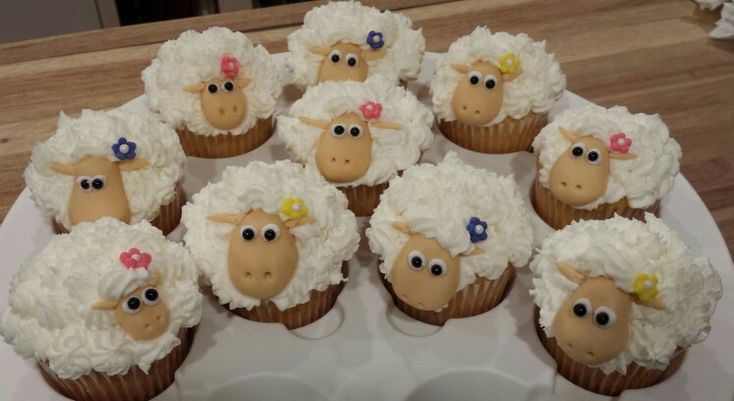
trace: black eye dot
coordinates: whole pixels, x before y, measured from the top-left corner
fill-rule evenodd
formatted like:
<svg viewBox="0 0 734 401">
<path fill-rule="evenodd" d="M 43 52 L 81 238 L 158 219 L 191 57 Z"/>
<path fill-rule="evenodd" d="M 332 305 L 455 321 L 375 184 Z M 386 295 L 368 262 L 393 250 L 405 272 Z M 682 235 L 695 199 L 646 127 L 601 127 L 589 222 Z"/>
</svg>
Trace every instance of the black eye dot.
<svg viewBox="0 0 734 401">
<path fill-rule="evenodd" d="M 340 60 L 340 56 L 337 54 L 332 54 L 330 59 L 332 63 L 338 63 Z"/>
<path fill-rule="evenodd" d="M 575 146 L 572 150 L 572 154 L 577 157 L 583 155 L 584 151 L 584 149 L 583 148 L 579 146 Z"/>
<path fill-rule="evenodd" d="M 357 62 L 357 59 L 353 57 L 349 57 L 351 58 L 348 58 L 347 63 L 350 67 L 352 67 L 356 66 Z"/>
<path fill-rule="evenodd" d="M 485 87 L 488 89 L 494 89 L 496 85 L 496 81 L 494 79 L 490 79 L 485 82 Z"/>
<path fill-rule="evenodd" d="M 417 268 L 422 266 L 423 265 L 423 261 L 420 257 L 416 256 L 415 255 L 412 259 L 411 257 L 411 264 L 412 266 Z"/>
<path fill-rule="evenodd" d="M 141 305 L 141 300 L 136 297 L 132 297 L 128 299 L 126 304 L 127 304 L 128 309 L 133 310 L 137 310 L 139 309 Z"/>
<path fill-rule="evenodd" d="M 224 83 L 224 89 L 228 91 L 232 91 L 234 89 L 234 85 L 233 82 L 229 81 L 228 81 Z"/>
<path fill-rule="evenodd" d="M 479 77 L 475 76 L 471 76 L 469 80 L 472 85 L 477 85 L 479 82 Z"/>
<path fill-rule="evenodd" d="M 216 84 L 212 83 L 207 86 L 207 88 L 208 92 L 212 94 L 216 93 L 218 91 L 218 87 Z"/>
<path fill-rule="evenodd" d="M 255 233 L 253 229 L 251 228 L 245 228 L 242 232 L 242 236 L 244 240 L 250 241 L 251 240 L 255 237 Z"/>
<path fill-rule="evenodd" d="M 609 323 L 610 319 L 610 316 L 605 312 L 598 312 L 595 317 L 596 323 L 600 326 L 605 326 Z"/>
<path fill-rule="evenodd" d="M 443 272 L 443 267 L 437 264 L 435 264 L 431 266 L 430 270 L 432 274 L 436 276 L 440 276 Z"/>
<path fill-rule="evenodd" d="M 350 135 L 354 137 L 356 137 L 360 135 L 361 133 L 361 129 L 358 127 L 352 127 L 350 130 Z"/>
<path fill-rule="evenodd" d="M 344 126 L 340 125 L 336 125 L 333 129 L 334 134 L 339 135 L 340 135 L 344 134 L 345 130 Z"/>
<path fill-rule="evenodd" d="M 580 303 L 578 303 L 573 306 L 573 311 L 576 316 L 581 317 L 585 316 L 587 314 L 587 310 L 586 306 Z"/>
<path fill-rule="evenodd" d="M 263 233 L 264 238 L 268 241 L 272 241 L 273 240 L 277 237 L 277 233 L 274 231 L 276 230 L 268 229 Z"/>
<path fill-rule="evenodd" d="M 599 159 L 599 155 L 598 152 L 594 151 L 590 151 L 587 156 L 588 160 L 594 162 L 598 160 Z"/>
<path fill-rule="evenodd" d="M 92 180 L 92 187 L 95 189 L 99 190 L 103 188 L 104 186 L 104 182 L 102 179 L 96 178 Z"/>
<path fill-rule="evenodd" d="M 86 179 L 82 179 L 79 184 L 82 189 L 87 190 L 90 188 L 90 184 L 88 180 Z"/>
<path fill-rule="evenodd" d="M 145 291 L 144 296 L 148 301 L 154 301 L 158 299 L 158 291 L 154 288 L 150 288 Z"/>
</svg>

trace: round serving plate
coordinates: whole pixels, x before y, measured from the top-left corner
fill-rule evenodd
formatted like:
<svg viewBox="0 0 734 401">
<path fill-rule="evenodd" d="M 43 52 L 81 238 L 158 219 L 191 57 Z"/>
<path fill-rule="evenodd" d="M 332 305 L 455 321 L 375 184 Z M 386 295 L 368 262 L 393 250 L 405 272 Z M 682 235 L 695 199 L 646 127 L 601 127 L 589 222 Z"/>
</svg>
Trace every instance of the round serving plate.
<svg viewBox="0 0 734 401">
<path fill-rule="evenodd" d="M 333 309 L 318 322 L 290 332 L 283 325 L 253 322 L 229 314 L 209 293 L 191 353 L 177 373 L 176 383 L 155 399 L 159 400 L 361 400 L 610 400 L 577 387 L 555 373 L 555 362 L 547 355 L 534 330 L 533 315 L 534 305 L 528 293 L 532 277 L 526 267 L 520 268 L 509 295 L 498 307 L 480 316 L 450 320 L 442 329 L 414 321 L 395 308 L 378 275 L 376 256 L 370 253 L 363 235 L 360 249 L 349 262 L 349 280 Z M 625 391 L 618 400 L 686 400 L 731 401 L 734 397 L 734 347 L 730 337 L 734 327 L 734 267 L 724 241 L 709 211 L 683 176 L 677 176 L 672 192 L 663 200 L 661 217 L 697 252 L 709 257 L 724 282 L 724 295 L 712 320 L 712 329 L 706 341 L 691 347 L 680 370 L 665 382 L 646 389 Z M 50 222 L 37 210 L 26 188 L 15 202 L 0 229 L 0 307 L 6 306 L 11 277 L 25 258 L 44 247 L 53 234 Z M 533 217 L 535 247 L 553 230 L 534 214 L 528 197 L 535 171 L 533 154 L 525 152 L 502 155 L 488 155 L 465 150 L 448 141 L 434 128 L 436 134 L 434 146 L 424 154 L 422 162 L 439 162 L 447 151 L 455 151 L 468 163 L 502 174 L 514 174 Z M 0 400 L 64 400 L 46 384 L 33 361 L 20 359 L 8 345 L 0 341 Z M 208 182 L 217 181 L 226 165 L 245 165 L 252 160 L 271 161 L 288 158 L 281 143 L 275 136 L 264 145 L 245 155 L 227 159 L 188 159 L 183 186 L 188 199 Z M 420 78 L 408 86 L 424 103 L 430 105 L 429 85 L 437 54 L 426 53 Z M 550 114 L 589 103 L 567 91 Z M 149 113 L 142 95 L 121 107 L 136 113 Z M 278 107 L 281 113 L 301 94 L 289 86 Z M 274 58 L 285 72 L 285 54 L 275 54 Z M 180 225 L 168 238 L 179 241 L 183 229 Z M 360 218 L 362 233 L 369 220 Z"/>
</svg>

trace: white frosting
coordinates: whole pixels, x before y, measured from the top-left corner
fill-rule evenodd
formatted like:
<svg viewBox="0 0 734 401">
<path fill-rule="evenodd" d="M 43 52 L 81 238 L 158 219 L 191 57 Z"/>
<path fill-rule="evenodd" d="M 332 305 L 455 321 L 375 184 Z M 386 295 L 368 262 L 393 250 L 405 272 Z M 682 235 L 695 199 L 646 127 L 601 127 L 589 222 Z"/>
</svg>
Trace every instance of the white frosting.
<svg viewBox="0 0 734 401">
<path fill-rule="evenodd" d="M 48 216 L 53 218 L 68 230 L 72 227 L 67 212 L 68 201 L 73 187 L 76 183 L 74 177 L 58 173 L 50 168 L 52 163 L 73 164 L 90 155 L 104 157 L 112 161 L 118 160 L 111 148 L 121 136 L 136 144 L 136 158 L 142 158 L 148 161 L 148 167 L 135 171 L 122 171 L 123 184 L 131 210 L 131 223 L 156 218 L 161 206 L 175 199 L 177 183 L 182 179 L 185 156 L 176 133 L 169 127 L 152 117 L 144 117 L 116 110 L 105 112 L 84 109 L 79 119 L 71 119 L 61 112 L 56 133 L 46 141 L 34 147 L 31 160 L 23 175 L 37 206 Z"/>
<path fill-rule="evenodd" d="M 284 198 L 301 197 L 308 208 L 308 215 L 315 219 L 315 223 L 301 225 L 291 230 L 297 245 L 299 260 L 293 277 L 284 289 L 270 300 L 281 310 L 309 301 L 311 290 L 323 291 L 328 287 L 346 280 L 341 271 L 343 262 L 351 258 L 358 248 L 359 238 L 354 214 L 347 209 L 347 199 L 339 190 L 325 182 L 320 176 L 308 173 L 299 165 L 286 160 L 268 164 L 255 160 L 246 167 L 229 166 L 225 169 L 221 181 L 209 184 L 193 196 L 193 200 L 183 208 L 182 221 L 188 230 L 183 239 L 194 256 L 201 271 L 211 284 L 213 292 L 222 304 L 228 304 L 231 309 L 243 307 L 250 309 L 261 304 L 261 300 L 244 294 L 237 290 L 230 281 L 227 269 L 227 261 L 229 234 L 234 229 L 240 229 L 227 224 L 210 221 L 207 217 L 214 214 L 236 214 L 258 208 L 267 213 L 278 214 Z"/>
<path fill-rule="evenodd" d="M 463 75 L 452 68 L 452 64 L 470 65 L 482 61 L 489 62 L 499 68 L 499 58 L 506 53 L 511 52 L 521 61 L 521 73 L 513 80 L 504 84 L 503 101 L 497 116 L 485 126 L 498 124 L 508 117 L 519 119 L 532 112 L 539 114 L 548 113 L 552 105 L 562 94 L 566 85 L 565 75 L 561 72 L 559 64 L 552 53 L 546 53 L 545 42 L 535 42 L 523 32 L 515 36 L 505 32 L 491 33 L 487 27 L 477 27 L 471 34 L 460 38 L 451 44 L 447 53 L 440 55 L 436 64 L 436 70 L 431 82 L 433 110 L 439 120 L 454 121 L 455 117 L 451 104 L 454 91 Z"/>
<path fill-rule="evenodd" d="M 320 174 L 315 159 L 317 143 L 322 131 L 318 128 L 302 123 L 298 117 L 305 117 L 328 121 L 350 111 L 361 115 L 359 105 L 367 101 L 379 102 L 382 106 L 380 120 L 398 123 L 403 127 L 399 130 L 381 129 L 370 125 L 370 132 L 372 136 L 372 161 L 365 174 L 352 182 L 338 183 L 337 186 L 373 185 L 386 182 L 400 171 L 414 164 L 420 159 L 422 152 L 431 147 L 434 135 L 431 130 L 433 122 L 433 115 L 410 91 L 394 85 L 381 77 L 375 76 L 362 83 L 352 81 L 340 82 L 325 82 L 307 90 L 304 96 L 292 105 L 288 115 L 278 116 L 276 132 L 284 143 L 287 151 L 297 161 L 306 165 L 306 169 Z"/>
<path fill-rule="evenodd" d="M 580 108 L 568 109 L 556 116 L 553 122 L 544 127 L 534 141 L 533 146 L 542 166 L 539 172 L 539 180 L 544 187 L 548 188 L 551 168 L 560 155 L 572 145 L 560 131 L 558 127 L 563 127 L 579 133 L 591 133 L 596 138 L 608 145 L 610 136 L 621 131 L 633 141 L 628 151 L 635 154 L 636 158 L 629 160 L 610 159 L 610 174 L 605 194 L 597 200 L 577 208 L 591 210 L 602 204 L 616 202 L 626 197 L 631 208 L 644 208 L 650 206 L 670 192 L 675 177 L 679 171 L 679 162 L 681 155 L 680 145 L 670 136 L 667 127 L 658 115 L 632 114 L 624 107 L 616 106 L 609 109 L 594 105 L 589 105 Z"/>
<path fill-rule="evenodd" d="M 209 136 L 229 133 L 235 135 L 244 134 L 255 125 L 258 119 L 267 119 L 274 113 L 277 101 L 282 91 L 282 82 L 278 69 L 265 48 L 260 45 L 254 46 L 244 34 L 220 27 L 213 27 L 201 32 L 191 30 L 185 31 L 177 39 L 164 42 L 152 64 L 142 72 L 142 78 L 145 84 L 145 92 L 151 109 L 159 113 L 164 121 L 176 128 L 186 128 L 193 133 Z M 199 95 L 183 90 L 186 85 L 193 85 L 212 78 L 224 79 L 221 69 L 221 59 L 223 55 L 235 56 L 239 63 L 239 77 L 246 77 L 252 81 L 243 89 L 246 100 L 246 114 L 241 124 L 232 130 L 220 130 L 210 125 L 203 113 Z"/>
<path fill-rule="evenodd" d="M 152 363 L 165 357 L 181 342 L 176 335 L 182 327 L 192 327 L 198 324 L 201 315 L 202 299 L 197 282 L 197 270 L 190 255 L 182 245 L 164 240 L 162 233 L 145 221 L 130 226 L 111 218 L 105 218 L 93 223 L 80 223 L 71 234 L 54 236 L 43 250 L 23 263 L 12 279 L 8 307 L 0 317 L 0 334 L 20 356 L 48 362 L 51 369 L 61 378 L 75 379 L 93 370 L 110 375 L 124 375 L 130 367 L 137 366 L 147 373 Z M 155 340 L 136 342 L 117 325 L 112 311 L 92 310 L 91 305 L 101 299 L 97 289 L 100 282 L 107 275 L 124 269 L 118 257 L 133 246 L 153 256 L 148 269 L 161 275 L 160 283 L 156 285 L 162 301 L 169 307 L 171 323 L 165 334 Z"/>
<path fill-rule="evenodd" d="M 311 9 L 304 17 L 303 26 L 288 36 L 289 57 L 287 63 L 293 74 L 294 83 L 303 88 L 316 84 L 323 56 L 313 54 L 308 49 L 312 47 L 330 47 L 339 42 L 346 42 L 361 46 L 365 50 L 371 49 L 366 40 L 370 31 L 382 32 L 384 47 L 387 51 L 386 57 L 368 62 L 368 75 L 380 74 L 392 81 L 416 79 L 419 72 L 423 53 L 425 49 L 425 40 L 420 29 L 412 30 L 412 21 L 404 15 L 365 6 L 356 1 L 339 1 Z"/>
<path fill-rule="evenodd" d="M 615 287 L 632 294 L 635 276 L 640 273 L 657 275 L 659 296 L 666 306 L 664 311 L 632 304 L 629 343 L 621 354 L 598 367 L 606 374 L 616 371 L 625 375 L 627 366 L 631 361 L 648 368 L 663 369 L 667 366 L 677 347 L 686 348 L 693 344 L 704 340 L 710 328 L 709 322 L 722 291 L 721 279 L 706 257 L 695 256 L 679 237 L 659 219 L 649 213 L 645 215 L 646 223 L 617 216 L 611 219 L 576 222 L 548 237 L 529 267 L 535 276 L 531 293 L 540 309 L 540 324 L 549 338 L 554 336 L 552 325 L 558 310 L 568 295 L 578 286 L 564 277 L 556 267 L 558 261 L 568 262 L 590 277 L 605 276 L 614 280 Z"/>
<path fill-rule="evenodd" d="M 705 9 L 713 11 L 720 7 L 721 7 L 721 18 L 716 23 L 716 27 L 710 32 L 710 36 L 717 39 L 734 39 L 734 2 L 731 0 L 695 0 L 698 4 L 700 9 Z"/>
<path fill-rule="evenodd" d="M 461 274 L 457 292 L 473 282 L 478 275 L 491 280 L 500 276 L 510 262 L 515 267 L 525 266 L 532 252 L 532 232 L 530 216 L 522 200 L 516 184 L 511 176 L 499 176 L 491 172 L 470 166 L 461 161 L 454 152 L 448 152 L 442 162 L 436 165 L 422 164 L 407 169 L 402 176 L 391 180 L 370 220 L 370 226 L 366 231 L 370 248 L 382 261 L 378 269 L 391 280 L 390 271 L 400 250 L 410 237 L 393 227 L 392 222 L 407 222 L 413 231 L 434 239 L 453 256 L 462 255 L 460 264 Z M 477 217 L 488 224 L 486 231 L 488 239 L 472 244 L 467 228 L 471 217 Z M 473 256 L 469 256 L 478 247 L 486 252 Z"/>
</svg>

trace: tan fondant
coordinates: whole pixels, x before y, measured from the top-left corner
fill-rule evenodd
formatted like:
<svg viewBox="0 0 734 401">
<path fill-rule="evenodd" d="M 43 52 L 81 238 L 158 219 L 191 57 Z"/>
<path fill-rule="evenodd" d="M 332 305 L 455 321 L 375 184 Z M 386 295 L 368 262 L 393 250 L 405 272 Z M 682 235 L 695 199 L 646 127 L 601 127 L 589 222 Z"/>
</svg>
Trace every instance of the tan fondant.
<svg viewBox="0 0 734 401">
<path fill-rule="evenodd" d="M 230 130 L 240 125 L 245 118 L 246 110 L 246 100 L 243 89 L 251 82 L 248 78 L 240 77 L 233 79 L 226 79 L 212 78 L 197 84 L 185 86 L 185 90 L 199 95 L 202 109 L 204 115 L 207 120 L 213 127 L 224 130 Z M 224 84 L 229 81 L 235 85 L 233 91 L 228 91 L 224 88 Z M 214 93 L 208 92 L 208 86 L 211 84 L 217 85 L 218 90 Z"/>
<path fill-rule="evenodd" d="M 369 68 L 367 62 L 384 57 L 386 52 L 382 49 L 376 50 L 363 50 L 360 46 L 350 43 L 341 42 L 334 45 L 330 48 L 320 47 L 313 47 L 308 50 L 313 53 L 324 57 L 321 63 L 318 75 L 317 82 L 351 80 L 361 82 L 367 78 Z M 349 66 L 347 60 L 352 57 L 356 58 L 357 62 L 356 66 Z M 332 54 L 339 54 L 339 61 L 334 63 L 331 58 Z"/>
<path fill-rule="evenodd" d="M 435 311 L 446 305 L 456 293 L 460 275 L 460 257 L 452 257 L 450 253 L 439 245 L 436 240 L 427 238 L 421 234 L 413 234 L 403 246 L 397 256 L 390 271 L 390 280 L 397 296 L 406 303 L 417 309 L 425 311 Z M 436 276 L 431 273 L 431 260 L 442 259 L 447 270 L 442 276 Z M 412 251 L 419 251 L 423 256 L 424 266 L 418 270 L 412 268 L 409 258 Z"/>
<path fill-rule="evenodd" d="M 325 130 L 323 130 L 319 139 L 315 156 L 317 166 L 326 180 L 337 183 L 341 183 L 353 181 L 361 177 L 367 172 L 372 160 L 372 138 L 368 124 L 356 113 L 350 112 L 333 119 Z M 337 124 L 344 125 L 345 131 L 341 136 L 334 136 L 331 131 L 332 127 Z M 363 133 L 357 139 L 350 135 L 350 126 L 357 125 Z"/>
<path fill-rule="evenodd" d="M 452 64 L 452 68 L 462 75 L 453 94 L 451 103 L 454 114 L 458 121 L 471 126 L 483 126 L 492 121 L 497 115 L 503 104 L 503 98 L 504 84 L 518 75 L 519 71 L 513 75 L 503 74 L 497 67 L 490 63 L 481 61 L 471 65 Z M 490 75 L 494 76 L 496 85 L 491 89 L 485 88 L 485 79 Z M 470 77 L 471 73 L 479 73 L 479 82 L 475 85 L 470 84 Z"/>
<path fill-rule="evenodd" d="M 73 185 L 67 207 L 67 212 L 72 226 L 84 221 L 94 221 L 107 216 L 116 218 L 126 223 L 130 223 L 131 213 L 128 199 L 124 188 L 121 171 L 133 171 L 147 167 L 148 163 L 145 159 L 140 158 L 129 160 L 113 162 L 104 157 L 94 156 L 86 156 L 77 163 L 70 165 L 64 165 L 57 163 L 51 164 L 51 169 L 59 173 L 74 177 Z M 95 178 L 104 178 L 104 186 L 100 189 L 91 188 L 91 182 Z M 90 187 L 86 191 L 81 188 L 80 183 L 83 178 L 89 179 Z"/>
</svg>

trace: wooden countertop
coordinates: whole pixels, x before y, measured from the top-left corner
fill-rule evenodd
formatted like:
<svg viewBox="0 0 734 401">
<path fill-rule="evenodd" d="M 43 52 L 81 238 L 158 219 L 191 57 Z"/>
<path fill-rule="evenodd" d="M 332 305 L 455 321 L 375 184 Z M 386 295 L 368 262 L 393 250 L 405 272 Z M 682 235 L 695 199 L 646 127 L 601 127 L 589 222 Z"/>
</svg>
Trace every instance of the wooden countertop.
<svg viewBox="0 0 734 401">
<path fill-rule="evenodd" d="M 441 0 L 366 0 L 365 4 L 402 11 L 423 29 L 429 51 L 444 52 L 457 37 L 467 34 L 477 25 L 489 25 L 494 31 L 525 32 L 534 38 L 547 40 L 549 49 L 555 53 L 568 79 L 568 89 L 602 106 L 625 105 L 633 112 L 659 113 L 683 148 L 682 171 L 710 209 L 730 248 L 734 250 L 734 86 L 734 41 L 710 40 L 707 34 L 718 18 L 718 13 L 699 10 L 693 2 L 678 0 L 544 0 L 467 0 L 452 2 Z M 254 42 L 263 44 L 271 53 L 287 51 L 285 37 L 299 26 L 305 13 L 320 2 L 315 1 L 283 6 L 65 35 L 0 45 L 0 219 L 4 217 L 24 186 L 22 175 L 34 144 L 47 138 L 54 130 L 59 110 L 76 116 L 82 108 L 103 109 L 116 107 L 141 94 L 143 90 L 140 73 L 154 55 L 162 41 L 175 37 L 183 30 L 219 25 L 245 32 Z"/>
</svg>

